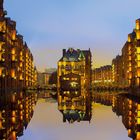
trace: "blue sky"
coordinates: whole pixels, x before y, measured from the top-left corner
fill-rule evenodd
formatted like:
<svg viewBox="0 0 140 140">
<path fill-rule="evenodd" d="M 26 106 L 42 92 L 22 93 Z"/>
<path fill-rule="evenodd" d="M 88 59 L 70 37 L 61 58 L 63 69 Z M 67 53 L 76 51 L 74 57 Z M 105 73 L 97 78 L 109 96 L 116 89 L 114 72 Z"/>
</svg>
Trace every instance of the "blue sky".
<svg viewBox="0 0 140 140">
<path fill-rule="evenodd" d="M 7 0 L 4 4 L 5 9 L 7 10 L 10 17 L 17 22 L 17 28 L 18 32 L 24 36 L 24 40 L 26 41 L 34 56 L 36 67 L 37 65 L 38 70 L 42 70 L 49 67 L 57 67 L 57 62 L 62 54 L 62 49 L 72 47 L 76 48 L 85 49 L 91 48 L 93 57 L 93 67 L 98 67 L 102 65 L 111 64 L 111 61 L 116 55 L 121 53 L 121 49 L 123 45 L 127 39 L 127 34 L 131 32 L 135 26 L 135 20 L 140 17 L 140 7 L 139 9 L 140 1 L 138 0 L 133 1 L 131 0 L 119 0 L 115 1 L 111 0 L 41 0 L 37 1 L 33 0 Z"/>
</svg>

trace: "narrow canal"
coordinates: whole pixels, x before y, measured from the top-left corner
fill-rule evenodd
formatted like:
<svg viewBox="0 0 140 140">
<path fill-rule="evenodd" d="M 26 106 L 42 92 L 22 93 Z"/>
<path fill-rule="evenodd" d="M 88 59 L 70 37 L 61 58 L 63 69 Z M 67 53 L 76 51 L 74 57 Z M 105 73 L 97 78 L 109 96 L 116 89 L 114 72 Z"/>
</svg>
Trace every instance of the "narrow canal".
<svg viewBox="0 0 140 140">
<path fill-rule="evenodd" d="M 18 139 L 21 140 L 94 140 L 131 140 L 128 136 L 127 131 L 122 123 L 122 117 L 118 117 L 112 110 L 112 106 L 107 106 L 96 103 L 92 103 L 92 117 L 90 121 L 82 121 L 78 122 L 76 121 L 73 123 L 69 123 L 68 121 L 64 123 L 63 121 L 63 117 L 62 113 L 58 110 L 58 106 L 57 101 L 51 98 L 44 99 L 42 98 L 38 99 L 37 104 L 36 104 L 33 117 L 30 122 L 26 130 L 24 130 L 24 135 Z"/>
</svg>

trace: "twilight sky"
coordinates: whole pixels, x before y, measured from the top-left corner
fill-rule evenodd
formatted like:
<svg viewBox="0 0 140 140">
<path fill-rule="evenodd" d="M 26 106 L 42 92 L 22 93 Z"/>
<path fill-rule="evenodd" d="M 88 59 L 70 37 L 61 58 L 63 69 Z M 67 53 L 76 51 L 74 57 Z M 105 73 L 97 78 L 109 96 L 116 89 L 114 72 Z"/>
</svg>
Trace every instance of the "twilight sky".
<svg viewBox="0 0 140 140">
<path fill-rule="evenodd" d="M 123 45 L 127 39 L 127 34 L 131 32 L 134 28 L 136 19 L 140 18 L 140 10 L 139 6 L 140 4 L 140 0 L 102 0 L 35 0 L 5 0 L 4 6 L 8 13 L 11 18 L 17 22 L 17 27 L 18 33 L 22 34 L 32 52 L 34 56 L 36 66 L 38 70 L 43 70 L 50 67 L 57 67 L 57 62 L 62 54 L 62 49 L 71 47 L 83 49 L 91 49 L 93 57 L 93 67 L 98 67 L 102 65 L 111 64 L 111 60 L 117 55 L 121 53 L 121 49 Z"/>
</svg>

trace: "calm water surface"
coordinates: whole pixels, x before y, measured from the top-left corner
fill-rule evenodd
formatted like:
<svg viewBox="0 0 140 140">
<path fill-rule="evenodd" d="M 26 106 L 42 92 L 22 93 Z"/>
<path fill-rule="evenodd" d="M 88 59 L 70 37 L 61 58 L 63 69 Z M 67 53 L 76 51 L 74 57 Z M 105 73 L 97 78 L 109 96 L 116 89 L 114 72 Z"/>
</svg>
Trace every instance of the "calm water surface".
<svg viewBox="0 0 140 140">
<path fill-rule="evenodd" d="M 73 124 L 67 122 L 63 124 L 63 118 L 62 114 L 57 108 L 57 102 L 54 100 L 50 98 L 51 99 L 39 99 L 35 108 L 34 114 L 32 119 L 27 128 L 24 132 L 23 136 L 18 139 L 21 140 L 131 140 L 128 136 L 127 131 L 123 125 L 122 122 L 121 117 L 117 117 L 112 111 L 112 107 L 111 106 L 107 106 L 101 105 L 96 103 L 96 104 L 92 103 L 92 118 L 90 123 L 87 121 L 76 122 L 72 123 Z"/>
</svg>

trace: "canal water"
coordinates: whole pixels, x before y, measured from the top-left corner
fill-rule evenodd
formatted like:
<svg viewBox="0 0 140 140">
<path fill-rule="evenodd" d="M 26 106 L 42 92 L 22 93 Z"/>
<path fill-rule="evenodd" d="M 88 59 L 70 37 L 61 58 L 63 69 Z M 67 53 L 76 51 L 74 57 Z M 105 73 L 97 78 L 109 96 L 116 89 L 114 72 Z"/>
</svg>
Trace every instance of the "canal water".
<svg viewBox="0 0 140 140">
<path fill-rule="evenodd" d="M 19 137 L 19 140 L 131 140 L 129 139 L 127 131 L 122 123 L 122 119 L 121 115 L 119 118 L 112 110 L 112 107 L 99 104 L 100 103 L 92 103 L 92 117 L 90 121 L 82 121 L 78 122 L 76 121 L 73 123 L 69 123 L 67 120 L 64 124 L 63 120 L 63 116 L 62 114 L 58 109 L 58 105 L 56 101 L 52 98 L 39 98 L 35 107 L 34 114 L 28 126 L 24 131 L 24 135 L 21 137 Z"/>
</svg>

